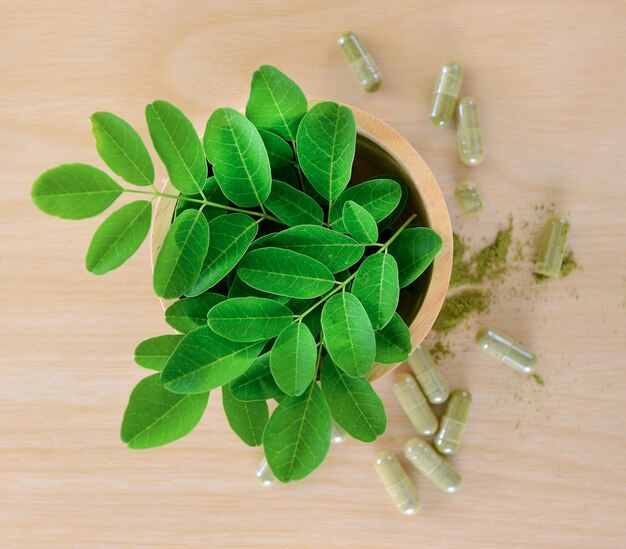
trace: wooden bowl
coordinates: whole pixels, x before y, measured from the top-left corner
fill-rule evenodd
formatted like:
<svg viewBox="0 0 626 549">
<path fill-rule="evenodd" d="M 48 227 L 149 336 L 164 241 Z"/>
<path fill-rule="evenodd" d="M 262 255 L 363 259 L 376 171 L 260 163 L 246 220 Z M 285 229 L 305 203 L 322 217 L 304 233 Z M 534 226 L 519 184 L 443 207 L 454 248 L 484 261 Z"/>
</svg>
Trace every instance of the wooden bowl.
<svg viewBox="0 0 626 549">
<path fill-rule="evenodd" d="M 357 127 L 357 142 L 354 168 L 350 184 L 355 184 L 382 174 L 390 174 L 403 180 L 409 189 L 409 197 L 405 211 L 404 219 L 414 213 L 418 216 L 416 220 L 420 225 L 430 227 L 442 237 L 443 243 L 442 249 L 428 270 L 414 283 L 401 291 L 399 312 L 410 327 L 413 350 L 421 343 L 430 330 L 441 309 L 449 284 L 452 266 L 452 233 L 449 215 L 443 195 L 432 173 L 424 160 L 408 141 L 383 121 L 360 109 L 347 105 L 355 115 Z M 153 217 L 151 233 L 151 262 L 153 266 L 174 214 L 175 200 L 159 198 Z M 367 377 L 373 381 L 392 371 L 398 364 L 389 365 L 375 364 Z M 162 192 L 178 194 L 167 179 L 163 184 Z M 171 302 L 160 300 L 164 308 Z"/>
</svg>

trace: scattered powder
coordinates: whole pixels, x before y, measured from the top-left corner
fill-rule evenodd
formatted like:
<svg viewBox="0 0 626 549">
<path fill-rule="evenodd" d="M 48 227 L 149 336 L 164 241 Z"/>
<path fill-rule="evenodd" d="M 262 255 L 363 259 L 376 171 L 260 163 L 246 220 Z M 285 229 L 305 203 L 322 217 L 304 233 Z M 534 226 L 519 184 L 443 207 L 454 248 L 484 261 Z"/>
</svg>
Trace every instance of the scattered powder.
<svg viewBox="0 0 626 549">
<path fill-rule="evenodd" d="M 543 387 L 545 384 L 545 380 L 539 375 L 535 373 L 531 375 L 531 377 L 537 384 Z"/>
<path fill-rule="evenodd" d="M 439 315 L 433 327 L 434 330 L 440 332 L 447 332 L 453 329 L 473 314 L 485 312 L 489 307 L 491 300 L 491 292 L 485 290 L 473 289 L 467 289 L 459 292 L 446 299 Z"/>
<path fill-rule="evenodd" d="M 454 353 L 450 347 L 442 341 L 440 340 L 434 343 L 429 349 L 429 352 L 436 362 L 448 357 L 454 357 Z"/>
<path fill-rule="evenodd" d="M 564 256 L 563 261 L 560 272 L 560 278 L 564 278 L 570 274 L 575 270 L 579 268 L 579 266 L 574 257 L 572 250 L 567 249 Z M 533 273 L 533 277 L 536 283 L 541 283 L 547 281 L 550 277 L 535 273 Z"/>
</svg>

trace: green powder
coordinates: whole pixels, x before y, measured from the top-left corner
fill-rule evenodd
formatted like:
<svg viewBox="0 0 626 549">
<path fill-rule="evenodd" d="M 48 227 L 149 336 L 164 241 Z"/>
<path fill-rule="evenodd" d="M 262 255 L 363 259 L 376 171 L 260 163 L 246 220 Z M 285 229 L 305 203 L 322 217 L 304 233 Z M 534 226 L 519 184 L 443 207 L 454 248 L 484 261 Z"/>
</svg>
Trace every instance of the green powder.
<svg viewBox="0 0 626 549">
<path fill-rule="evenodd" d="M 532 373 L 532 378 L 538 385 L 543 386 L 545 385 L 545 381 L 544 380 L 541 376 L 535 373 L 533 375 Z"/>
<path fill-rule="evenodd" d="M 429 352 L 436 362 L 448 357 L 454 357 L 454 353 L 448 345 L 439 340 L 432 345 L 429 349 Z"/>
<path fill-rule="evenodd" d="M 572 251 L 569 248 L 565 253 L 562 264 L 560 272 L 560 278 L 564 278 L 570 274 L 579 267 L 579 266 L 575 259 Z M 533 273 L 533 277 L 536 283 L 540 283 L 544 282 L 550 278 L 546 276 L 535 273 Z"/>
<path fill-rule="evenodd" d="M 434 330 L 440 332 L 448 332 L 475 313 L 480 313 L 488 310 L 491 300 L 491 293 L 487 291 L 475 289 L 463 290 L 447 298 L 437 319 L 433 327 Z"/>
</svg>

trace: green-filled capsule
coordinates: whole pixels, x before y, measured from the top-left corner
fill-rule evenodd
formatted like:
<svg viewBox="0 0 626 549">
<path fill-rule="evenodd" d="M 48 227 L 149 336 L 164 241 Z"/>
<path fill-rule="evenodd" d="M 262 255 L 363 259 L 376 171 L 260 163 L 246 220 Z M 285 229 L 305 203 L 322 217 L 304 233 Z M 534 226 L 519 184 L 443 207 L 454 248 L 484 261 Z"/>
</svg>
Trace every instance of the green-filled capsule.
<svg viewBox="0 0 626 549">
<path fill-rule="evenodd" d="M 441 424 L 435 438 L 435 445 L 438 451 L 446 455 L 454 454 L 457 450 L 460 444 L 472 401 L 472 396 L 470 392 L 464 389 L 458 389 L 452 392 L 446 405 L 445 411 L 441 419 Z"/>
<path fill-rule="evenodd" d="M 458 104 L 457 109 L 457 141 L 460 158 L 464 164 L 471 166 L 475 166 L 483 162 L 484 154 L 478 109 L 476 102 L 473 98 L 462 98 Z"/>
<path fill-rule="evenodd" d="M 426 348 L 420 345 L 416 349 L 409 357 L 407 361 L 428 401 L 433 404 L 440 404 L 446 401 L 449 395 L 449 389 L 438 368 L 431 355 Z"/>
<path fill-rule="evenodd" d="M 566 248 L 567 240 L 569 229 L 569 223 L 564 217 L 555 216 L 549 219 L 544 232 L 542 244 L 539 253 L 534 272 L 541 275 L 549 277 L 559 277 Z"/>
<path fill-rule="evenodd" d="M 384 485 L 399 511 L 405 515 L 415 515 L 419 510 L 421 505 L 419 495 L 415 486 L 410 478 L 398 460 L 393 453 L 384 451 L 378 454 L 375 464 L 375 468 Z"/>
<path fill-rule="evenodd" d="M 461 488 L 462 480 L 459 474 L 449 462 L 445 459 L 427 442 L 418 438 L 411 438 L 405 445 L 404 452 L 407 459 L 423 474 L 431 480 L 443 491 L 447 493 L 455 493 Z"/>
<path fill-rule="evenodd" d="M 339 37 L 338 42 L 340 49 L 362 88 L 367 92 L 373 92 L 379 89 L 382 84 L 382 79 L 377 67 L 373 60 L 361 42 L 355 34 L 351 32 L 345 32 Z"/>
<path fill-rule="evenodd" d="M 469 181 L 463 181 L 455 188 L 455 196 L 464 213 L 468 215 L 474 215 L 483 210 L 483 203 L 479 192 L 475 184 Z"/>
<path fill-rule="evenodd" d="M 331 443 L 341 443 L 345 439 L 346 433 L 340 426 L 333 421 L 332 423 L 331 438 Z"/>
<path fill-rule="evenodd" d="M 537 365 L 537 360 L 535 354 L 525 347 L 501 333 L 489 328 L 483 328 L 476 334 L 476 340 L 479 346 L 489 354 L 520 372 L 525 374 L 529 374 L 533 372 Z"/>
<path fill-rule="evenodd" d="M 433 435 L 437 430 L 438 422 L 429 405 L 423 393 L 419 387 L 414 377 L 407 372 L 395 375 L 393 383 L 393 390 L 401 406 L 418 433 L 426 436 Z"/>
<path fill-rule="evenodd" d="M 257 470 L 256 475 L 257 481 L 263 486 L 267 487 L 271 485 L 275 482 L 275 477 L 272 472 L 268 464 L 266 459 L 264 458 L 261 462 Z"/>
<path fill-rule="evenodd" d="M 448 62 L 442 66 L 435 86 L 430 115 L 430 119 L 435 126 L 444 127 L 452 120 L 457 105 L 457 101 L 461 87 L 463 78 L 463 69 L 459 64 L 452 62 Z"/>
</svg>

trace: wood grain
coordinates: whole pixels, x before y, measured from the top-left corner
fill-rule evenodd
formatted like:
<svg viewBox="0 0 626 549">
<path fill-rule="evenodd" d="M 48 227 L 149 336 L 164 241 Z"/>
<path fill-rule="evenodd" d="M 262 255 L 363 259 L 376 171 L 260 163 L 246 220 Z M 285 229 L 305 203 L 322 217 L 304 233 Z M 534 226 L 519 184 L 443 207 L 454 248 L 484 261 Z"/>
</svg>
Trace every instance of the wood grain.
<svg viewBox="0 0 626 549">
<path fill-rule="evenodd" d="M 215 0 L 211 2 L 12 2 L 1 4 L 0 175 L 1 284 L 0 351 L 0 546 L 9 548 L 296 547 L 396 548 L 401 547 L 622 547 L 626 546 L 625 400 L 626 303 L 625 194 L 626 150 L 625 5 L 622 1 L 402 1 L 288 2 Z M 471 343 L 476 323 L 448 338 L 457 354 L 440 364 L 451 385 L 469 387 L 475 398 L 462 449 L 452 458 L 466 481 L 460 494 L 447 496 L 414 473 L 424 505 L 417 517 L 404 518 L 392 507 L 372 467 L 379 449 L 401 450 L 412 429 L 391 395 L 389 376 L 375 384 L 388 408 L 389 432 L 372 446 L 350 442 L 332 447 L 327 463 L 303 483 L 262 489 L 253 479 L 261 450 L 245 448 L 229 431 L 217 391 L 199 428 L 187 438 L 157 451 L 131 452 L 119 442 L 119 425 L 129 391 L 145 373 L 131 363 L 134 346 L 143 338 L 167 332 L 158 300 L 151 293 L 148 245 L 122 269 L 99 279 L 84 270 L 84 255 L 98 219 L 70 222 L 44 216 L 29 204 L 30 185 L 40 172 L 62 162 L 78 161 L 99 164 L 91 136 L 88 115 L 105 108 L 127 119 L 147 138 L 142 109 L 153 99 L 169 99 L 190 115 L 199 129 L 216 106 L 241 106 L 246 100 L 251 72 L 262 63 L 276 64 L 295 79 L 310 97 L 334 98 L 371 112 L 398 130 L 425 158 L 447 197 L 454 229 L 479 244 L 512 216 L 524 258 L 495 292 L 496 304 L 479 320 L 509 333 L 539 352 L 543 388 L 490 360 Z M 465 168 L 458 159 L 453 131 L 433 129 L 426 117 L 438 65 L 451 58 L 465 66 L 464 93 L 478 99 L 483 119 L 486 160 L 477 168 Z M 547 213 L 536 206 L 552 202 L 572 221 L 570 243 L 582 268 L 566 279 L 535 286 L 529 276 L 532 248 Z M 333 42 L 347 24 L 362 37 L 381 69 L 385 83 L 380 91 L 366 96 L 357 86 Z M 471 177 L 482 190 L 488 209 L 477 219 L 462 218 L 452 197 L 455 183 Z"/>
</svg>

